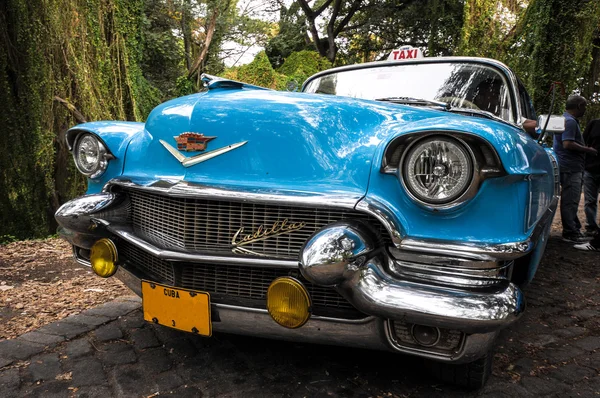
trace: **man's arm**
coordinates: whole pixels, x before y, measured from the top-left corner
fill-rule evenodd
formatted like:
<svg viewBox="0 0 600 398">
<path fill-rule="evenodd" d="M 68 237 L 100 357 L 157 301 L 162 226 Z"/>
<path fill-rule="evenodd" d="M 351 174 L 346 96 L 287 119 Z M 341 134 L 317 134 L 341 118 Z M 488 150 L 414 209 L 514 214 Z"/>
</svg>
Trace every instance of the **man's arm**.
<svg viewBox="0 0 600 398">
<path fill-rule="evenodd" d="M 587 153 L 585 154 L 590 154 L 595 156 L 598 153 L 596 149 L 588 147 L 581 145 L 574 141 L 569 140 L 565 141 L 563 140 L 563 148 L 573 151 Z"/>
<path fill-rule="evenodd" d="M 577 123 L 573 120 L 567 119 L 565 126 L 565 130 L 562 134 L 562 142 L 563 148 L 568 150 L 577 152 L 581 152 L 595 156 L 598 153 L 595 149 L 587 147 L 578 143 L 576 140 L 576 136 L 578 131 L 578 127 Z"/>
</svg>

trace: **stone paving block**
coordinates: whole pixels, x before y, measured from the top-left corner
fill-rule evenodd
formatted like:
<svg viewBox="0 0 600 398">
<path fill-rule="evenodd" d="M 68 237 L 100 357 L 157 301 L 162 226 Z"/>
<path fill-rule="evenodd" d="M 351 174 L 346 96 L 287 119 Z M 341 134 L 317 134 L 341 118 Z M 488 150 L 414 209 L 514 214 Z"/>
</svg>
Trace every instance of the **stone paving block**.
<svg viewBox="0 0 600 398">
<path fill-rule="evenodd" d="M 591 309 L 584 309 L 576 311 L 575 311 L 570 314 L 580 319 L 586 320 L 592 318 L 600 316 L 600 311 L 595 310 Z"/>
<path fill-rule="evenodd" d="M 154 378 L 158 388 L 158 390 L 161 394 L 161 395 L 166 393 L 171 392 L 179 388 L 184 385 L 183 379 L 174 371 L 168 371 L 163 373 L 157 374 Z"/>
<path fill-rule="evenodd" d="M 187 358 L 195 356 L 198 352 L 194 345 L 186 338 L 184 337 L 179 339 L 166 342 L 164 345 L 165 350 L 174 358 L 178 358 L 180 359 Z"/>
<path fill-rule="evenodd" d="M 140 297 L 136 295 L 129 295 L 127 296 L 120 297 L 116 300 L 119 301 L 128 301 L 135 302 L 141 305 L 142 301 L 141 297 Z"/>
<path fill-rule="evenodd" d="M 172 366 L 172 362 L 164 349 L 160 348 L 156 348 L 150 349 L 144 351 L 139 354 L 139 363 L 146 368 L 147 371 L 154 374 L 160 373 L 169 370 Z"/>
<path fill-rule="evenodd" d="M 534 363 L 533 359 L 526 357 L 517 360 L 513 362 L 513 370 L 518 373 L 521 374 L 529 374 L 534 365 Z"/>
<path fill-rule="evenodd" d="M 21 360 L 26 359 L 43 351 L 45 347 L 44 345 L 22 340 L 14 339 L 6 340 L 0 341 L 0 355 L 5 358 L 10 359 L 19 359 Z"/>
<path fill-rule="evenodd" d="M 50 382 L 45 382 L 38 385 L 34 385 L 27 388 L 25 392 L 24 396 L 28 397 L 51 398 L 69 398 L 71 395 L 71 391 L 67 388 L 71 385 L 66 381 L 52 381 Z"/>
<path fill-rule="evenodd" d="M 114 318 L 99 315 L 93 316 L 81 314 L 75 314 L 77 315 L 72 315 L 62 320 L 66 322 L 85 325 L 98 326 L 112 320 Z"/>
<path fill-rule="evenodd" d="M 168 341 L 177 340 L 183 338 L 181 337 L 186 337 L 186 333 L 182 331 L 158 325 L 148 324 L 149 327 L 153 330 L 160 342 L 164 343 Z"/>
<path fill-rule="evenodd" d="M 520 383 L 522 387 L 526 390 L 529 395 L 535 397 L 543 396 L 547 396 L 553 393 L 558 393 L 565 390 L 569 388 L 567 385 L 557 383 L 550 379 L 543 377 L 538 377 L 526 376 L 521 379 Z"/>
<path fill-rule="evenodd" d="M 83 337 L 76 340 L 71 341 L 67 343 L 64 351 L 68 358 L 72 358 L 73 359 L 88 355 L 92 353 L 93 349 L 87 338 Z"/>
<path fill-rule="evenodd" d="M 204 396 L 205 395 L 201 392 L 203 391 L 197 387 L 193 386 L 184 385 L 178 389 L 174 392 L 174 396 L 178 397 L 179 398 L 200 398 Z"/>
<path fill-rule="evenodd" d="M 145 372 L 137 366 L 131 365 L 126 365 L 113 368 L 109 373 L 109 378 L 112 386 L 115 391 L 117 396 L 129 397 L 138 396 L 147 396 L 158 392 L 158 387 L 154 379 L 154 375 Z"/>
<path fill-rule="evenodd" d="M 576 347 L 572 346 L 563 346 L 565 347 L 555 348 L 548 350 L 544 353 L 544 357 L 551 363 L 558 363 L 571 361 L 574 358 L 578 357 L 584 353 L 584 351 Z"/>
<path fill-rule="evenodd" d="M 81 313 L 82 315 L 91 316 L 104 316 L 113 319 L 123 316 L 136 309 L 140 307 L 140 305 L 138 302 L 130 301 L 115 301 L 109 302 L 93 308 L 86 310 Z"/>
<path fill-rule="evenodd" d="M 567 365 L 559 367 L 559 368 L 549 373 L 548 376 L 569 384 L 574 384 L 578 383 L 583 380 L 590 379 L 597 374 L 594 370 L 577 364 L 572 363 Z"/>
<path fill-rule="evenodd" d="M 103 386 L 95 386 L 91 387 L 89 386 L 85 386 L 80 388 L 75 391 L 74 398 L 108 398 L 113 396 L 112 390 L 110 388 Z"/>
<path fill-rule="evenodd" d="M 113 322 L 102 326 L 95 330 L 93 333 L 95 340 L 99 342 L 104 342 L 113 340 L 117 340 L 123 338 L 123 334 L 119 327 L 117 322 Z"/>
<path fill-rule="evenodd" d="M 558 337 L 552 335 L 546 334 L 539 335 L 527 336 L 519 340 L 524 344 L 530 345 L 534 347 L 541 348 L 555 343 L 559 341 Z"/>
<path fill-rule="evenodd" d="M 49 354 L 44 354 L 32 357 L 29 365 L 27 368 L 27 373 L 26 380 L 33 382 L 42 381 L 50 381 L 55 379 L 55 377 L 61 373 L 61 366 L 59 360 L 58 354 L 54 353 Z"/>
<path fill-rule="evenodd" d="M 48 346 L 57 344 L 65 340 L 65 336 L 60 336 L 41 333 L 37 331 L 33 331 L 24 334 L 18 337 L 18 339 L 27 341 L 38 344 L 42 344 Z"/>
<path fill-rule="evenodd" d="M 11 364 L 14 360 L 9 358 L 1 357 L 0 358 L 0 369 L 6 366 Z M 0 354 L 2 354 L 1 351 Z"/>
<path fill-rule="evenodd" d="M 577 323 L 577 320 L 568 316 L 563 315 L 563 316 L 552 317 L 547 320 L 549 324 L 553 329 L 560 328 L 564 328 L 568 327 L 573 326 Z"/>
<path fill-rule="evenodd" d="M 577 326 L 573 326 L 571 327 L 564 328 L 562 329 L 558 329 L 553 332 L 556 336 L 563 337 L 576 337 L 581 336 L 587 333 L 589 329 L 582 327 Z"/>
<path fill-rule="evenodd" d="M 600 348 L 600 336 L 588 336 L 576 341 L 572 342 L 573 345 L 587 351 L 594 351 Z"/>
<path fill-rule="evenodd" d="M 140 329 L 136 329 L 131 331 L 131 338 L 136 349 L 141 350 L 148 348 L 155 347 L 162 345 L 158 340 L 152 328 L 142 328 Z"/>
<path fill-rule="evenodd" d="M 113 342 L 104 344 L 99 347 L 100 351 L 98 354 L 98 358 L 101 360 L 104 365 L 115 365 L 126 364 L 136 362 L 137 358 L 134 350 L 132 346 L 124 342 Z"/>
<path fill-rule="evenodd" d="M 67 339 L 71 339 L 81 334 L 86 333 L 94 329 L 94 326 L 90 325 L 75 324 L 66 322 L 59 321 L 44 326 L 39 329 L 38 328 L 38 332 L 54 335 L 63 336 Z"/>
<path fill-rule="evenodd" d="M 132 329 L 140 328 L 145 326 L 149 323 L 144 320 L 142 312 L 136 310 L 120 318 L 118 322 L 123 331 L 128 331 Z"/>
<path fill-rule="evenodd" d="M 4 391 L 13 390 L 19 387 L 20 382 L 19 369 L 17 368 L 11 368 L 1 371 L 0 372 L 0 391 Z"/>
<path fill-rule="evenodd" d="M 107 381 L 102 364 L 99 360 L 93 357 L 86 357 L 82 359 L 74 361 L 69 361 L 62 369 L 67 372 L 72 372 L 72 376 L 71 385 L 76 387 L 87 386 L 106 385 Z"/>
</svg>

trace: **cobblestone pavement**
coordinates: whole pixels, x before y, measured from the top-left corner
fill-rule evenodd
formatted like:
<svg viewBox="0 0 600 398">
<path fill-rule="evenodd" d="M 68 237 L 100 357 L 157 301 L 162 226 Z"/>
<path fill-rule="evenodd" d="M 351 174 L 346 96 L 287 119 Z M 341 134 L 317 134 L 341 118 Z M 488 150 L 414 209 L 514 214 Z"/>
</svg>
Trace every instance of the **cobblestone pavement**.
<svg viewBox="0 0 600 398">
<path fill-rule="evenodd" d="M 582 265 L 572 261 L 567 254 L 570 246 L 553 237 L 545 255 L 559 261 L 544 261 L 535 281 L 525 290 L 529 308 L 520 321 L 502 332 L 496 346 L 494 372 L 485 388 L 476 392 L 468 392 L 436 382 L 428 376 L 420 360 L 416 358 L 379 352 L 284 342 L 221 334 L 204 338 L 144 323 L 138 298 L 130 297 L 111 302 L 22 335 L 18 339 L 0 341 L 0 397 L 152 397 L 172 394 L 179 397 L 325 397 L 329 396 L 352 397 L 540 397 L 590 397 L 600 395 L 600 294 L 597 290 L 600 261 Z"/>
</svg>

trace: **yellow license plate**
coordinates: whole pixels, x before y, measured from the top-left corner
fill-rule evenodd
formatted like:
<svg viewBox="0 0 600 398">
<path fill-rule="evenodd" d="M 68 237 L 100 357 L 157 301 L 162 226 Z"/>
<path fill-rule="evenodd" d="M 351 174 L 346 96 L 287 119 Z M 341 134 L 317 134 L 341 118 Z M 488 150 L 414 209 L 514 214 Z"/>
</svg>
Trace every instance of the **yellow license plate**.
<svg viewBox="0 0 600 398">
<path fill-rule="evenodd" d="M 173 328 L 205 336 L 212 336 L 212 331 L 210 305 L 210 296 L 207 292 L 202 292 L 185 289 L 176 288 L 147 281 L 142 281 L 142 299 L 144 318 L 147 321 Z"/>
</svg>

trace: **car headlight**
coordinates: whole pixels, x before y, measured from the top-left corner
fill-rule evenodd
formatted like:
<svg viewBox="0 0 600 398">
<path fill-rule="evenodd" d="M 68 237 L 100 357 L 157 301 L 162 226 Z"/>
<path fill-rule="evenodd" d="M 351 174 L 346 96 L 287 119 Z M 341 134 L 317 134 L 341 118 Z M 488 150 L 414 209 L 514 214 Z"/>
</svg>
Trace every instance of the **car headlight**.
<svg viewBox="0 0 600 398">
<path fill-rule="evenodd" d="M 436 205 L 442 205 L 447 204 L 459 198 L 471 185 L 473 178 L 473 162 L 471 152 L 459 141 L 452 138 L 437 136 L 418 141 L 412 145 L 403 157 L 400 177 L 411 195 L 416 199 L 427 204 Z"/>
<path fill-rule="evenodd" d="M 103 174 L 108 165 L 108 161 L 111 157 L 103 143 L 95 136 L 91 134 L 85 133 L 77 137 L 73 150 L 73 154 L 76 166 L 81 173 L 90 178 L 96 178 Z"/>
</svg>

